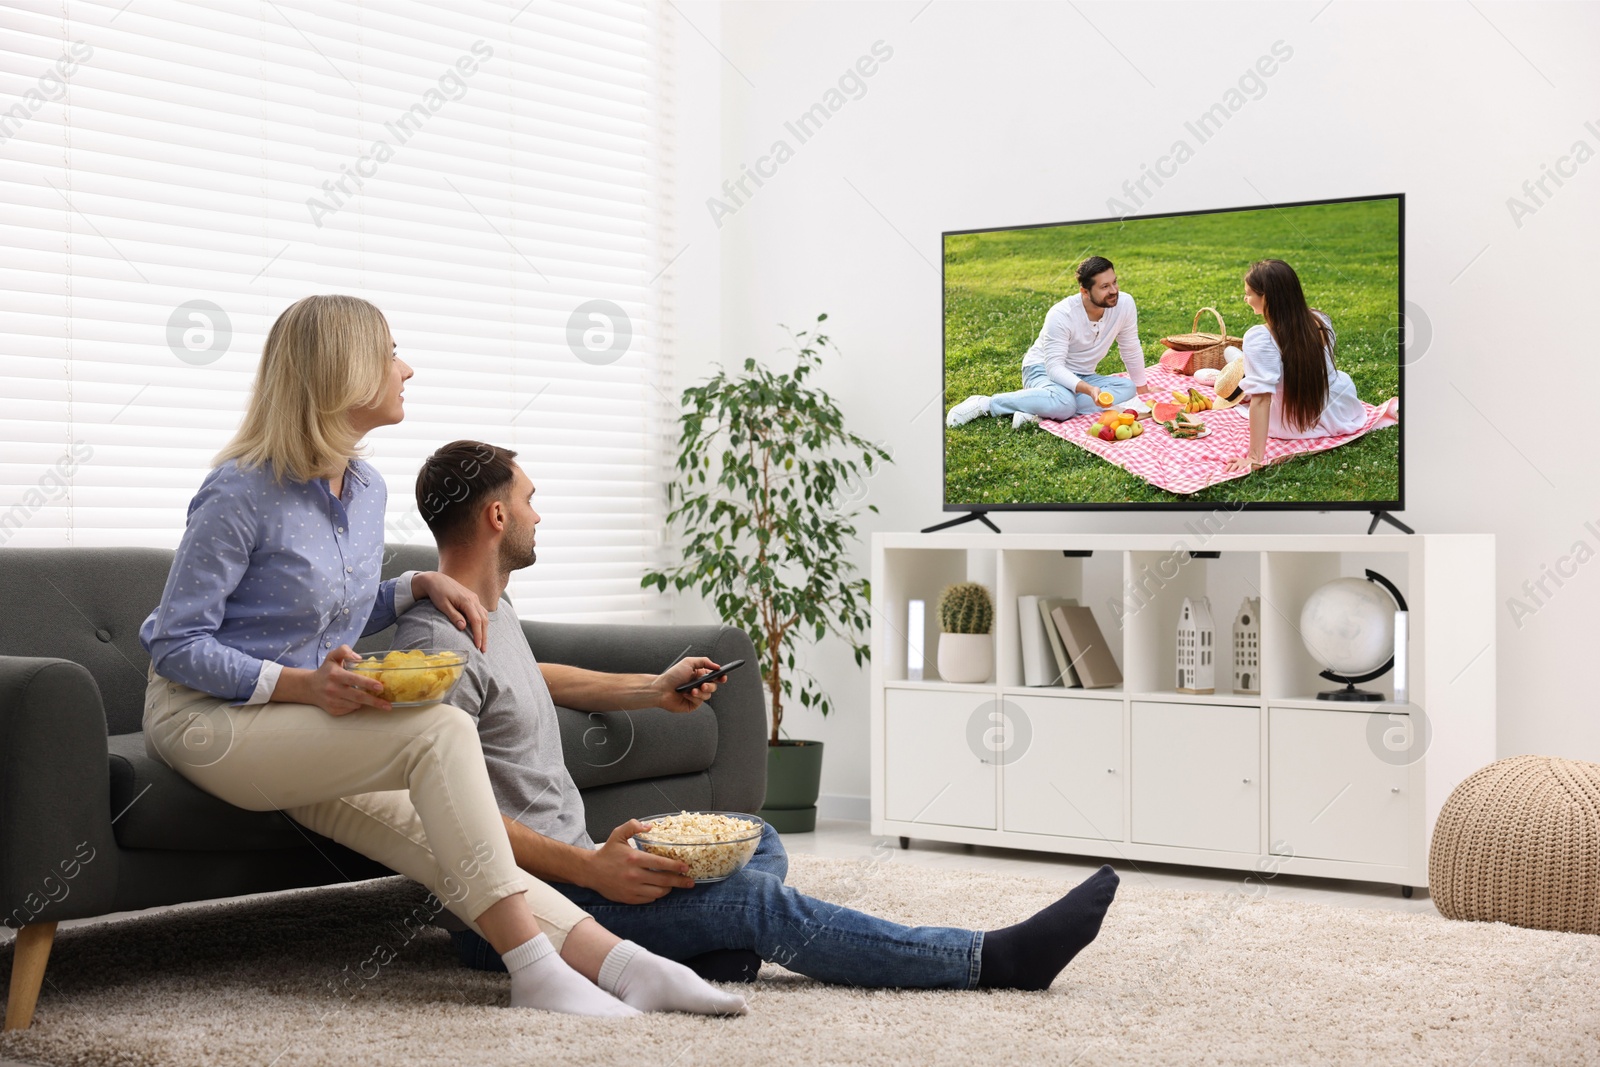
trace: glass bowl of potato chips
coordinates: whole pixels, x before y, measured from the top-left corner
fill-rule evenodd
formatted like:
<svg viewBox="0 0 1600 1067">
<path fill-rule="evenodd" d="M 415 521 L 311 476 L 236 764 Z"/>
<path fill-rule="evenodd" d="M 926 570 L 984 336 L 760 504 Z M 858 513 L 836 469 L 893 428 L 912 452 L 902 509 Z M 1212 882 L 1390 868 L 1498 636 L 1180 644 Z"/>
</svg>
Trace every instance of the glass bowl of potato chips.
<svg viewBox="0 0 1600 1067">
<path fill-rule="evenodd" d="M 459 679 L 467 661 L 466 654 L 458 650 L 424 648 L 392 651 L 368 656 L 348 666 L 350 671 L 376 679 L 384 685 L 383 691 L 375 695 L 397 707 L 416 707 L 430 705 L 443 700 Z"/>
</svg>

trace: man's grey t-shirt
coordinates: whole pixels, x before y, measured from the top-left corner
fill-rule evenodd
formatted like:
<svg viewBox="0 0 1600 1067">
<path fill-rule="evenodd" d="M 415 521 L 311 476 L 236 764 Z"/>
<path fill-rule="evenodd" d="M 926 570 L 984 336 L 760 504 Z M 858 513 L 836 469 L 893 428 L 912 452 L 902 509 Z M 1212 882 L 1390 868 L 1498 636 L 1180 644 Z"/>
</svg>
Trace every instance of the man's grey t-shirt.
<svg viewBox="0 0 1600 1067">
<path fill-rule="evenodd" d="M 489 616 L 486 653 L 477 651 L 468 631 L 457 629 L 430 601 L 420 601 L 398 619 L 394 648 L 442 648 L 464 651 L 469 659 L 460 679 L 445 700 L 474 717 L 493 790 L 502 813 L 547 837 L 584 848 L 595 847 L 587 832 L 581 795 L 565 765 L 555 707 L 547 685 L 511 605 L 503 599 Z"/>
</svg>

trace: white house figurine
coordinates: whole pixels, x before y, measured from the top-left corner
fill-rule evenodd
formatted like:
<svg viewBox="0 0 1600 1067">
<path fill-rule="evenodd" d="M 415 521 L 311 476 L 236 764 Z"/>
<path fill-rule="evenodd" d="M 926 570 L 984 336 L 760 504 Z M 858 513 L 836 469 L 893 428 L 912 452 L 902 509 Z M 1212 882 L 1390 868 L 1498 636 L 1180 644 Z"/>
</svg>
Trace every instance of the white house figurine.
<svg viewBox="0 0 1600 1067">
<path fill-rule="evenodd" d="M 1202 597 L 1196 601 L 1186 597 L 1182 604 L 1177 630 L 1177 691 L 1190 694 L 1210 694 L 1215 692 L 1215 648 L 1214 629 L 1208 598 Z"/>
<path fill-rule="evenodd" d="M 1233 635 L 1234 693 L 1253 695 L 1260 692 L 1260 619 L 1260 599 L 1245 597 L 1242 602 L 1233 625 Z"/>
</svg>

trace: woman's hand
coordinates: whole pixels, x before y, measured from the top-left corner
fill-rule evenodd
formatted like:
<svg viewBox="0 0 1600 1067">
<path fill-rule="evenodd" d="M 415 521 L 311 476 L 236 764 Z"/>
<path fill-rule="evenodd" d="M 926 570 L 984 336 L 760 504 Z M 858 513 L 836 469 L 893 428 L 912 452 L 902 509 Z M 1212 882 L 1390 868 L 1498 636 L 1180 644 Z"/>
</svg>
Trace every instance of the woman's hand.
<svg viewBox="0 0 1600 1067">
<path fill-rule="evenodd" d="M 412 594 L 418 600 L 426 598 L 432 601 L 441 613 L 459 629 L 470 630 L 473 642 L 480 652 L 486 652 L 487 612 L 476 593 L 442 572 L 420 572 L 412 578 Z"/>
<path fill-rule="evenodd" d="M 1223 473 L 1250 472 L 1259 469 L 1264 465 L 1263 461 L 1247 455 L 1232 458 L 1226 462 Z"/>
<path fill-rule="evenodd" d="M 382 691 L 384 685 L 379 680 L 346 670 L 344 664 L 362 658 L 348 645 L 342 645 L 327 654 L 322 664 L 314 671 L 286 668 L 282 671 L 272 699 L 316 705 L 334 716 L 342 716 L 366 706 L 391 711 L 391 703 L 373 695 Z"/>
</svg>

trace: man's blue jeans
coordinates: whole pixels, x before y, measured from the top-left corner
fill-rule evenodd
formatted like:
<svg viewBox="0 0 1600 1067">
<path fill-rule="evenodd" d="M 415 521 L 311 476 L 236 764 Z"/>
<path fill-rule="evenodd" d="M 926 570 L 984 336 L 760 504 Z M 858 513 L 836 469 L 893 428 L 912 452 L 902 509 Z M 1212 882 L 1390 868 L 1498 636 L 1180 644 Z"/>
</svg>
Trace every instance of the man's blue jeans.
<svg viewBox="0 0 1600 1067">
<path fill-rule="evenodd" d="M 551 883 L 617 936 L 631 940 L 660 956 L 680 961 L 717 949 L 753 949 L 761 958 L 821 981 L 867 987 L 976 988 L 984 932 L 943 927 L 908 927 L 807 896 L 783 884 L 789 863 L 778 833 L 768 825 L 755 855 L 744 869 L 725 881 L 671 891 L 658 901 L 639 905 L 619 904 L 583 887 Z M 465 965 L 485 970 L 505 969 L 489 944 L 470 930 L 452 934 Z M 872 878 L 870 867 L 862 878 Z"/>
<path fill-rule="evenodd" d="M 1103 411 L 1091 396 L 1068 389 L 1050 379 L 1043 363 L 1023 366 L 1023 390 L 993 395 L 989 399 L 990 415 L 1009 415 L 1019 412 L 1056 420 L 1066 420 L 1076 415 Z M 1126 402 L 1136 394 L 1136 387 L 1129 378 L 1115 375 L 1088 374 L 1080 376 L 1082 381 L 1112 393 L 1114 397 L 1114 405 Z"/>
</svg>

